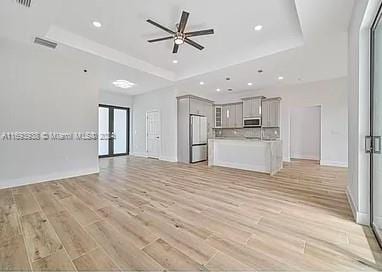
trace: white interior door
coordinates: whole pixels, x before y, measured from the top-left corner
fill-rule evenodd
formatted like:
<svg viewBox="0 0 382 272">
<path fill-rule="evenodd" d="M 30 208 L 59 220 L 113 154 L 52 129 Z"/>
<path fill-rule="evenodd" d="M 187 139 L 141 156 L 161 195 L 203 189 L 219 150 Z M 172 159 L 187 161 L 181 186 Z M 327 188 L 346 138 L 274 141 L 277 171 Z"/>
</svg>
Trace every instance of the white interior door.
<svg viewBox="0 0 382 272">
<path fill-rule="evenodd" d="M 146 117 L 146 132 L 147 137 L 146 142 L 147 156 L 153 158 L 159 158 L 160 154 L 160 143 L 161 145 L 160 136 L 160 115 L 158 111 L 150 111 L 152 112 L 147 112 Z"/>
</svg>

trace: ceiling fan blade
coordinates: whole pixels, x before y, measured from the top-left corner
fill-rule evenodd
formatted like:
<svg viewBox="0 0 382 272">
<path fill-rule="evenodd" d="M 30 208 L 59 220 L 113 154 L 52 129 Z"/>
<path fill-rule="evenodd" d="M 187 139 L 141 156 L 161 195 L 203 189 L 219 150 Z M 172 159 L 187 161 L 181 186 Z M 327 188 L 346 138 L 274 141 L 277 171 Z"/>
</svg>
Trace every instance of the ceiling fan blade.
<svg viewBox="0 0 382 272">
<path fill-rule="evenodd" d="M 173 53 L 177 53 L 179 48 L 179 45 L 174 43 L 173 52 Z"/>
<path fill-rule="evenodd" d="M 188 19 L 189 15 L 189 13 L 185 11 L 183 11 L 182 14 L 178 28 L 178 32 L 183 33 L 185 29 Z"/>
<path fill-rule="evenodd" d="M 148 18 L 147 22 L 159 28 L 160 28 L 165 31 L 171 34 L 175 34 L 175 32 L 155 22 L 149 19 Z"/>
<path fill-rule="evenodd" d="M 149 40 L 147 41 L 151 43 L 153 42 L 155 42 L 162 41 L 171 39 L 175 38 L 173 36 L 170 36 L 168 37 L 161 38 Z"/>
<path fill-rule="evenodd" d="M 187 38 L 185 38 L 184 41 L 185 42 L 190 45 L 200 50 L 203 50 L 204 48 L 203 46 Z"/>
<path fill-rule="evenodd" d="M 186 37 L 192 37 L 196 36 L 209 35 L 214 34 L 214 29 L 207 29 L 209 30 L 204 30 L 191 32 L 185 33 Z"/>
</svg>

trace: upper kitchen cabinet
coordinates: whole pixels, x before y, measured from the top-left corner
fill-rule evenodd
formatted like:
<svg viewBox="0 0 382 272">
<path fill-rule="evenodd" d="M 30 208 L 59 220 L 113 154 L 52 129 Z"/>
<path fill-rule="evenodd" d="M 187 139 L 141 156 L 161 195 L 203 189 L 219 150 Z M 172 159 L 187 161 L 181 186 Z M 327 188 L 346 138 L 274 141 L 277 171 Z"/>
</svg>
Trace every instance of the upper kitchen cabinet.
<svg viewBox="0 0 382 272">
<path fill-rule="evenodd" d="M 280 127 L 280 110 L 281 98 L 271 98 L 269 99 L 264 99 L 262 102 L 262 127 L 266 127 L 271 128 Z"/>
<path fill-rule="evenodd" d="M 230 117 L 232 114 L 230 110 L 229 105 L 223 105 L 222 108 L 222 128 L 229 128 L 229 121 Z"/>
<path fill-rule="evenodd" d="M 261 96 L 259 97 L 244 98 L 243 101 L 243 118 L 250 118 L 257 117 L 261 117 L 262 111 L 262 99 L 264 99 L 264 97 Z"/>
<path fill-rule="evenodd" d="M 242 128 L 243 126 L 243 103 L 240 103 L 235 105 L 235 128 Z"/>
<path fill-rule="evenodd" d="M 205 106 L 206 102 L 195 98 L 190 98 L 190 114 L 201 115 L 205 116 Z"/>
<path fill-rule="evenodd" d="M 222 122 L 221 124 L 221 128 L 242 128 L 243 124 L 242 103 L 238 103 L 234 104 L 228 104 L 220 106 L 221 110 L 222 117 L 221 118 Z M 215 108 L 215 114 L 217 109 L 220 113 L 220 109 L 216 107 Z M 216 123 L 216 119 L 215 119 L 215 125 Z"/>
<path fill-rule="evenodd" d="M 223 121 L 222 119 L 223 117 L 223 110 L 222 106 L 215 106 L 214 109 L 214 114 L 215 126 L 213 127 L 218 128 L 222 128 L 223 124 L 222 125 Z"/>
</svg>

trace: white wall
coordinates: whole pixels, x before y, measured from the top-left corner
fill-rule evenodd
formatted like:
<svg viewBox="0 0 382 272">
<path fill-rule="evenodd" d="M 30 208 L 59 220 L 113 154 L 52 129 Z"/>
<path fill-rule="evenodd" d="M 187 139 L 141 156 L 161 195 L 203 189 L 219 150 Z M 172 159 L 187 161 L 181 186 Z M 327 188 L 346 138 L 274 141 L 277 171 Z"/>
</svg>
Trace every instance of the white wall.
<svg viewBox="0 0 382 272">
<path fill-rule="evenodd" d="M 98 120 L 97 112 L 98 91 L 91 78 L 91 72 L 84 74 L 82 65 L 74 58 L 69 58 L 56 51 L 29 44 L 23 44 L 0 39 L 0 132 L 68 132 L 66 133 L 92 131 L 97 132 Z M 85 141 L 5 141 L 0 138 L 0 188 L 91 173 L 98 172 L 97 140 Z"/>
<path fill-rule="evenodd" d="M 133 127 L 132 131 L 133 135 L 133 150 L 132 154 L 139 156 L 146 156 L 146 111 L 159 110 L 161 122 L 161 150 L 159 159 L 169 161 L 177 161 L 177 103 L 175 90 L 171 88 L 166 88 L 168 89 L 158 90 L 140 95 L 134 97 L 133 115 Z"/>
<path fill-rule="evenodd" d="M 103 90 L 102 89 L 99 93 L 99 104 L 103 104 L 116 106 L 125 107 L 132 109 L 133 106 L 134 96 L 132 96 L 120 93 Z"/>
<path fill-rule="evenodd" d="M 347 91 L 347 78 L 339 78 L 331 80 L 295 85 L 280 86 L 262 90 L 243 93 L 238 94 L 238 97 L 245 97 L 261 95 L 268 97 L 281 97 L 281 135 L 283 143 L 283 161 L 290 161 L 290 113 L 293 108 L 302 107 L 321 106 L 322 112 L 321 127 L 322 133 L 321 140 L 322 144 L 321 149 L 321 164 L 335 166 L 348 166 L 348 122 Z"/>
<path fill-rule="evenodd" d="M 321 106 L 314 106 L 312 107 L 300 107 L 291 109 L 290 120 L 290 138 L 291 158 L 299 159 L 320 160 L 321 138 Z"/>
</svg>

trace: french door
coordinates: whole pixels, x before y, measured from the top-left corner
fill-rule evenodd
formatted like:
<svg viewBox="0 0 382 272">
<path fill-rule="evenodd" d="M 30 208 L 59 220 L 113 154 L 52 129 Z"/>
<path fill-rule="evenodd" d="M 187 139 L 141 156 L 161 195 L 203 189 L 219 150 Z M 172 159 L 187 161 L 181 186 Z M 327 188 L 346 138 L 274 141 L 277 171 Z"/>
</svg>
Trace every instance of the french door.
<svg viewBox="0 0 382 272">
<path fill-rule="evenodd" d="M 371 42 L 372 46 L 371 51 L 371 80 L 370 103 L 370 135 L 372 136 L 367 137 L 367 150 L 370 154 L 370 158 L 371 198 L 370 197 L 371 203 L 371 226 L 381 246 L 382 244 L 382 156 L 381 152 L 382 120 L 382 33 L 381 10 L 380 10 L 372 28 Z"/>
<path fill-rule="evenodd" d="M 121 107 L 106 105 L 99 105 L 99 157 L 108 157 L 125 155 L 129 155 L 129 119 L 130 113 L 129 108 L 125 108 Z"/>
</svg>

